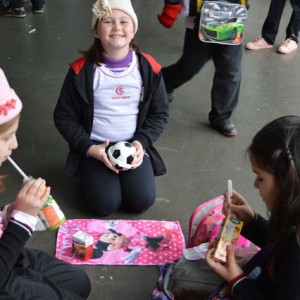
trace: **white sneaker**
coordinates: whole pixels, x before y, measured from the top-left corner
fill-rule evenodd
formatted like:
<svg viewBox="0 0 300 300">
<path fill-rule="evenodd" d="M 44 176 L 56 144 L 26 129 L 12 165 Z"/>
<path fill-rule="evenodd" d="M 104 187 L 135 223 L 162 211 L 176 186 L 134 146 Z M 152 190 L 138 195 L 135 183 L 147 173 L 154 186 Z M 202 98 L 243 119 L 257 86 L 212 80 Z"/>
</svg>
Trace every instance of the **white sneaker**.
<svg viewBox="0 0 300 300">
<path fill-rule="evenodd" d="M 298 44 L 293 40 L 289 38 L 287 39 L 286 39 L 278 49 L 277 51 L 280 53 L 284 54 L 288 54 L 297 49 L 298 48 Z"/>
<path fill-rule="evenodd" d="M 245 48 L 251 50 L 259 50 L 264 49 L 271 48 L 274 46 L 272 45 L 267 43 L 263 37 L 260 36 L 256 38 L 255 41 L 246 43 Z"/>
</svg>

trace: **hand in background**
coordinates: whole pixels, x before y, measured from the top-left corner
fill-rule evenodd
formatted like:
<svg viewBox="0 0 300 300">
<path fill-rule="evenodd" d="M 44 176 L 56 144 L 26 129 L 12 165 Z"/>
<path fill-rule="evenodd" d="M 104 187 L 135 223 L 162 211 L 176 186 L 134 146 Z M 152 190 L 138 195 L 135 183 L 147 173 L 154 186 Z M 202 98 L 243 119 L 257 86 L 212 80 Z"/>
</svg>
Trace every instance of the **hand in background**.
<svg viewBox="0 0 300 300">
<path fill-rule="evenodd" d="M 167 28 L 171 28 L 174 24 L 177 19 L 178 15 L 181 11 L 182 7 L 182 4 L 174 5 L 169 4 L 165 4 L 162 12 L 161 15 L 158 15 L 158 19 L 161 24 L 165 27 Z"/>
<path fill-rule="evenodd" d="M 16 197 L 15 203 L 12 205 L 13 209 L 26 213 L 33 216 L 37 216 L 40 210 L 47 200 L 49 196 L 50 192 L 50 188 L 46 186 L 46 181 L 41 178 L 37 178 L 39 179 L 34 179 L 26 182 L 22 187 L 18 193 Z"/>
</svg>

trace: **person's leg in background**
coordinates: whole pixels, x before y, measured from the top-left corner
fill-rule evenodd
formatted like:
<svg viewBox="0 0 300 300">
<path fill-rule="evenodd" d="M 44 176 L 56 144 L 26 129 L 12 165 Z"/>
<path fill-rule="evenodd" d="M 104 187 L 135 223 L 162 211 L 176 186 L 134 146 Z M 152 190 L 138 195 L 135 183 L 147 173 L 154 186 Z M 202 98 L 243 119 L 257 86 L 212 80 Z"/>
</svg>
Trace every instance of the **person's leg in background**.
<svg viewBox="0 0 300 300">
<path fill-rule="evenodd" d="M 200 41 L 197 34 L 195 29 L 186 29 L 185 36 L 183 51 L 181 58 L 174 64 L 166 67 L 162 67 L 162 73 L 164 80 L 169 99 L 169 102 L 171 102 L 173 95 L 174 90 L 190 80 L 198 73 L 205 64 L 211 57 L 210 46 Z"/>
<path fill-rule="evenodd" d="M 6 16 L 11 17 L 21 18 L 26 17 L 26 12 L 24 6 L 25 1 L 23 0 L 10 0 L 9 3 L 9 8 L 7 13 Z"/>
<path fill-rule="evenodd" d="M 274 45 L 276 37 L 278 32 L 281 19 L 282 15 L 286 2 L 286 0 L 272 0 L 270 4 L 269 11 L 266 19 L 263 25 L 262 30 L 262 36 L 268 44 L 273 45 Z"/>
<path fill-rule="evenodd" d="M 300 0 L 290 0 L 291 5 L 293 10 L 292 13 L 289 23 L 286 29 L 286 39 L 278 49 L 278 52 L 284 54 L 288 54 L 296 50 L 298 47 L 299 40 L 298 39 L 300 27 Z"/>
<path fill-rule="evenodd" d="M 8 11 L 5 15 L 5 16 L 12 17 L 21 18 L 26 17 L 26 11 L 24 5 L 26 2 L 30 2 L 27 0 L 10 0 L 9 3 L 9 7 Z M 36 14 L 40 14 L 44 12 L 45 4 L 45 0 L 31 0 L 32 8 L 32 12 Z M 5 0 L 1 0 L 0 1 L 0 10 L 1 8 L 1 1 L 5 4 Z"/>
<path fill-rule="evenodd" d="M 34 0 L 30 1 L 32 2 L 32 9 L 33 13 L 40 14 L 44 12 L 45 4 L 45 0 Z"/>
<path fill-rule="evenodd" d="M 4 9 L 8 6 L 7 5 L 5 0 L 0 0 L 0 10 Z"/>
<path fill-rule="evenodd" d="M 209 121 L 212 127 L 226 136 L 234 136 L 238 133 L 236 128 L 230 118 L 233 110 L 236 106 L 238 101 L 241 76 L 241 70 L 242 46 L 238 45 L 232 46 L 218 45 L 211 43 L 207 43 L 200 41 L 197 29 L 186 29 L 184 48 L 183 53 L 179 61 L 172 65 L 162 69 L 162 74 L 164 79 L 167 92 L 172 94 L 174 90 L 193 78 L 213 56 L 216 71 L 214 77 L 211 95 L 212 110 L 209 114 Z"/>
<path fill-rule="evenodd" d="M 212 108 L 209 114 L 209 120 L 212 126 L 226 136 L 234 136 L 238 134 L 237 130 L 231 120 L 232 113 L 238 103 L 241 80 L 241 67 L 243 48 L 242 44 L 238 45 L 222 45 L 214 44 L 213 55 L 213 59 L 215 68 L 215 72 L 211 94 L 212 100 Z"/>
<path fill-rule="evenodd" d="M 255 41 L 246 43 L 245 48 L 251 50 L 259 50 L 263 49 L 272 48 L 275 42 L 276 37 L 278 32 L 281 19 L 282 15 L 286 2 L 286 0 L 271 0 L 268 13 L 263 25 L 261 35 L 256 38 Z"/>
</svg>

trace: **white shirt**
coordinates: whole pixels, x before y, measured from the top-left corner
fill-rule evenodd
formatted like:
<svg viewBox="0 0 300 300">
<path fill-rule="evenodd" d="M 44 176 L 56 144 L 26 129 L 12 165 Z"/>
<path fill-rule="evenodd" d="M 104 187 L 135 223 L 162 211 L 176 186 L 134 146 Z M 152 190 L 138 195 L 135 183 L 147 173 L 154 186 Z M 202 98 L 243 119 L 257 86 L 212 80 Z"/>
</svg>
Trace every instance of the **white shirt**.
<svg viewBox="0 0 300 300">
<path fill-rule="evenodd" d="M 95 70 L 93 87 L 94 91 L 94 114 L 92 131 L 91 135 L 91 139 L 103 142 L 107 137 L 112 142 L 116 142 L 131 139 L 136 129 L 139 109 L 139 104 L 141 100 L 141 93 L 142 81 L 138 65 L 136 54 L 133 51 L 132 61 L 128 68 L 121 72 L 114 72 L 105 66 L 106 65 L 97 66 Z"/>
</svg>

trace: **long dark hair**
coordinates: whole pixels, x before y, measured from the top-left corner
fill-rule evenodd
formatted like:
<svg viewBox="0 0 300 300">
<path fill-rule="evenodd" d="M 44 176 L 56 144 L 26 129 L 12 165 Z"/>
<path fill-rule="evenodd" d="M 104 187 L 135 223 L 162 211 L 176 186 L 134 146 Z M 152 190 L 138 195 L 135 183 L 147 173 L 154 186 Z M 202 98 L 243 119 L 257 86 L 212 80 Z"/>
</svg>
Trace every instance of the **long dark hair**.
<svg viewBox="0 0 300 300">
<path fill-rule="evenodd" d="M 262 128 L 254 137 L 251 144 L 247 150 L 251 160 L 255 161 L 258 166 L 272 174 L 275 178 L 278 189 L 277 199 L 274 199 L 274 206 L 270 214 L 270 231 L 269 242 L 279 246 L 285 242 L 291 232 L 295 232 L 298 244 L 300 246 L 300 116 L 285 116 L 274 120 Z"/>
</svg>

